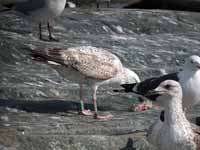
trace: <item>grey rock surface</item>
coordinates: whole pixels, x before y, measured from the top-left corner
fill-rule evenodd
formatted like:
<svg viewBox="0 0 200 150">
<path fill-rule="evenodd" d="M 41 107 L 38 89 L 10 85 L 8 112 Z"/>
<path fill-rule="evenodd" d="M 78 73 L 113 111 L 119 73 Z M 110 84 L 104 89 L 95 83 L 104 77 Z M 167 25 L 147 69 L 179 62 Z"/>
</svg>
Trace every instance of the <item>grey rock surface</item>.
<svg viewBox="0 0 200 150">
<path fill-rule="evenodd" d="M 193 54 L 200 55 L 200 24 L 199 13 L 180 12 L 174 11 L 144 10 L 137 10 L 103 9 L 100 11 L 93 9 L 88 10 L 76 9 L 67 9 L 61 17 L 56 20 L 54 29 L 57 37 L 60 37 L 60 42 L 48 42 L 38 40 L 37 29 L 37 24 L 31 23 L 26 20 L 17 12 L 4 12 L 0 14 L 0 123 L 0 149 L 35 150 L 97 150 L 151 150 L 155 149 L 145 140 L 146 129 L 158 118 L 160 111 L 154 108 L 146 112 L 129 112 L 128 110 L 132 104 L 138 104 L 139 102 L 135 96 L 131 94 L 120 94 L 111 92 L 115 87 L 101 87 L 98 93 L 98 105 L 101 113 L 111 113 L 115 117 L 110 121 L 97 121 L 90 117 L 84 117 L 77 114 L 79 108 L 78 85 L 63 78 L 54 70 L 47 65 L 34 61 L 29 54 L 32 49 L 37 49 L 54 48 L 59 47 L 64 48 L 87 45 L 108 48 L 122 60 L 123 64 L 138 73 L 142 79 L 160 75 L 164 72 L 173 72 L 179 70 L 183 64 L 185 58 Z M 84 94 L 87 103 L 86 107 L 92 109 L 91 92 L 89 87 L 85 86 L 85 90 Z M 193 111 L 189 112 L 188 117 L 200 116 L 198 106 Z"/>
</svg>

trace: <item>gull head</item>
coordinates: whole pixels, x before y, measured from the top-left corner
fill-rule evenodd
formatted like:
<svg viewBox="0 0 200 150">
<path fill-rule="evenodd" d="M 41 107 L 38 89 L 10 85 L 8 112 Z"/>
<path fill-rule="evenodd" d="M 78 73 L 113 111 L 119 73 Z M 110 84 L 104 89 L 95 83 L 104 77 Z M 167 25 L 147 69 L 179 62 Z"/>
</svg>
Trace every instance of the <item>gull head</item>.
<svg viewBox="0 0 200 150">
<path fill-rule="evenodd" d="M 156 95 L 157 98 L 151 101 L 156 101 L 159 106 L 165 107 L 165 106 L 173 101 L 182 103 L 182 90 L 181 86 L 177 81 L 171 80 L 166 80 L 161 83 L 160 84 L 157 88 L 149 92 L 148 92 L 147 96 Z"/>
<path fill-rule="evenodd" d="M 191 55 L 193 56 L 190 56 L 188 60 L 187 60 L 185 64 L 185 68 L 196 71 L 199 70 L 200 70 L 200 57 L 196 55 Z"/>
<path fill-rule="evenodd" d="M 127 68 L 123 68 L 123 76 L 121 81 L 121 85 L 126 84 L 133 84 L 141 82 L 140 81 L 140 79 L 138 75 L 133 71 Z"/>
</svg>

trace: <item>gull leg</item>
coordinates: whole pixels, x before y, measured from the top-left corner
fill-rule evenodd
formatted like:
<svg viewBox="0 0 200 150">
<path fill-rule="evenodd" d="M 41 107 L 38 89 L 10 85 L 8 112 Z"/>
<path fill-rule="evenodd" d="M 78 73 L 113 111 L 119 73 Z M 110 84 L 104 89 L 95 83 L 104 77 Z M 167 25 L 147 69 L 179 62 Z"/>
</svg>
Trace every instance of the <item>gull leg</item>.
<svg viewBox="0 0 200 150">
<path fill-rule="evenodd" d="M 58 43 L 59 40 L 53 37 L 52 34 L 52 27 L 49 22 L 47 22 L 47 26 L 49 34 L 49 40 L 52 41 L 57 41 Z"/>
<path fill-rule="evenodd" d="M 107 2 L 107 8 L 110 8 L 110 2 Z"/>
<path fill-rule="evenodd" d="M 78 0 L 75 1 L 75 2 L 78 8 L 79 4 Z"/>
<path fill-rule="evenodd" d="M 42 40 L 43 40 L 42 35 L 42 25 L 40 21 L 38 28 L 39 26 L 39 39 Z"/>
<path fill-rule="evenodd" d="M 80 86 L 80 91 L 79 92 L 80 96 L 80 100 L 81 110 L 80 114 L 88 116 L 94 115 L 93 114 L 89 109 L 87 110 L 85 110 L 84 105 L 83 97 L 82 94 L 83 96 L 82 90 L 83 88 L 81 83 Z"/>
<path fill-rule="evenodd" d="M 97 103 L 96 98 L 96 92 L 98 88 L 97 86 L 94 86 L 94 87 L 93 91 L 94 89 L 93 96 L 93 101 L 95 113 L 94 114 L 94 118 L 100 120 L 110 120 L 113 116 L 112 115 L 108 115 L 102 116 L 98 115 Z"/>
<path fill-rule="evenodd" d="M 98 10 L 100 7 L 100 6 L 99 2 L 96 2 L 96 6 Z"/>
</svg>

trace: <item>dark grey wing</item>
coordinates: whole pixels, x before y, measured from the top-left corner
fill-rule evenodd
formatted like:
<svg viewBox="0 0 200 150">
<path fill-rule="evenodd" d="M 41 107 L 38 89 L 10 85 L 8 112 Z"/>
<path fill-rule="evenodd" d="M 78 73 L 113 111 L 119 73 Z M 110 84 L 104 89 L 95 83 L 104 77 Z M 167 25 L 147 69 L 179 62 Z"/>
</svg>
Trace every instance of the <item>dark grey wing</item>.
<svg viewBox="0 0 200 150">
<path fill-rule="evenodd" d="M 178 81 L 179 80 L 178 77 L 178 73 L 173 73 L 165 75 L 159 77 L 155 77 L 147 79 L 137 84 L 125 84 L 121 85 L 125 90 L 125 92 L 133 92 L 137 94 L 143 95 L 143 96 L 149 92 L 150 91 L 154 89 L 162 82 L 169 79 L 172 80 Z"/>
<path fill-rule="evenodd" d="M 124 91 L 128 93 L 129 92 L 133 92 L 133 88 L 138 84 L 134 83 L 132 84 L 121 84 L 121 85 L 124 89 Z"/>
<path fill-rule="evenodd" d="M 137 91 L 145 95 L 148 92 L 154 89 L 162 82 L 166 80 L 172 80 L 179 81 L 178 74 L 179 73 L 172 73 L 170 74 L 165 75 L 158 77 L 156 77 L 145 80 L 141 82 L 137 85 Z"/>
<path fill-rule="evenodd" d="M 17 2 L 15 6 L 14 10 L 18 11 L 26 15 L 30 15 L 31 12 L 35 11 L 44 7 L 45 5 L 45 0 L 26 0 L 28 1 L 21 2 Z"/>
</svg>

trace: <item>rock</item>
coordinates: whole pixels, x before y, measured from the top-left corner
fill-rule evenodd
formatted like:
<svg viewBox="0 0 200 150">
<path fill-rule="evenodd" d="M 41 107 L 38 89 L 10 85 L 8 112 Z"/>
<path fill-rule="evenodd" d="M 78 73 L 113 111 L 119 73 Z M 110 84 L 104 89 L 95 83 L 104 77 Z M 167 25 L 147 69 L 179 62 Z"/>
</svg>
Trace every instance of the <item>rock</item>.
<svg viewBox="0 0 200 150">
<path fill-rule="evenodd" d="M 38 40 L 38 34 L 37 25 L 24 20 L 19 13 L 13 11 L 0 13 L 0 79 L 1 83 L 0 90 L 0 144 L 0 148 L 5 149 L 12 149 L 25 150 L 29 149 L 40 150 L 91 150 L 95 149 L 100 150 L 144 150 L 153 150 L 154 149 L 145 139 L 145 132 L 149 127 L 159 116 L 159 110 L 155 109 L 145 112 L 129 112 L 128 110 L 132 104 L 137 104 L 139 103 L 136 97 L 130 94 L 120 94 L 112 92 L 115 87 L 101 87 L 98 94 L 98 104 L 100 113 L 112 113 L 114 116 L 113 120 L 105 122 L 95 120 L 91 117 L 84 117 L 77 114 L 79 107 L 78 85 L 62 78 L 55 70 L 44 64 L 34 61 L 29 54 L 32 49 L 40 49 L 60 47 L 65 48 L 76 46 L 89 45 L 108 48 L 121 59 L 124 65 L 130 68 L 138 73 L 142 80 L 149 77 L 161 75 L 163 69 L 167 72 L 172 72 L 176 71 L 183 65 L 184 59 L 192 54 L 200 55 L 200 21 L 198 13 L 151 10 L 133 10 L 111 9 L 102 9 L 99 11 L 84 9 L 66 9 L 62 16 L 56 20 L 55 27 L 55 31 L 56 37 L 60 37 L 60 42 L 46 42 Z M 85 98 L 87 103 L 86 107 L 92 109 L 91 92 L 89 88 L 85 85 Z M 193 111 L 189 113 L 189 117 L 191 118 L 199 114 L 197 106 Z"/>
</svg>

